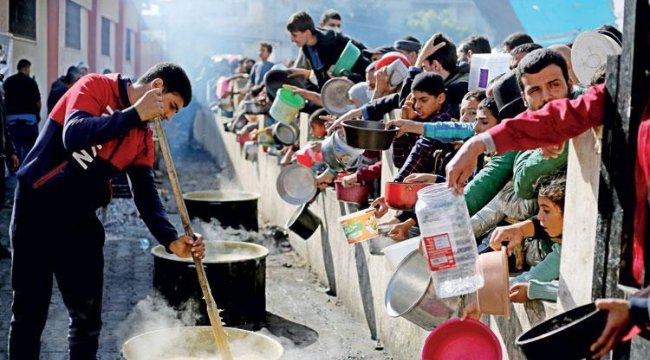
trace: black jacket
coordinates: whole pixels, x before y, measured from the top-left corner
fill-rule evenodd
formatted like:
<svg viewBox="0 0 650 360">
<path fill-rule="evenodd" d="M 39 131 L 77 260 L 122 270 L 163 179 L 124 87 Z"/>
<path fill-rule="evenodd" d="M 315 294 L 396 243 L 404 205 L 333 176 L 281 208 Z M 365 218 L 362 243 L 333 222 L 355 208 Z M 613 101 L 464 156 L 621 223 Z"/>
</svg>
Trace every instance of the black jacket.
<svg viewBox="0 0 650 360">
<path fill-rule="evenodd" d="M 327 72 L 336 62 L 350 39 L 356 47 L 362 51 L 367 48 L 360 42 L 350 38 L 346 35 L 330 30 L 316 28 L 314 34 L 317 39 L 317 43 L 314 47 L 322 64 L 318 69 L 315 65 L 315 61 L 311 56 L 307 45 L 303 46 L 301 50 L 309 61 L 317 78 L 319 88 L 321 88 L 329 78 Z M 370 64 L 370 60 L 364 57 L 362 53 L 351 70 L 351 74 L 347 76 L 351 81 L 357 83 L 365 80 L 365 69 Z"/>
</svg>

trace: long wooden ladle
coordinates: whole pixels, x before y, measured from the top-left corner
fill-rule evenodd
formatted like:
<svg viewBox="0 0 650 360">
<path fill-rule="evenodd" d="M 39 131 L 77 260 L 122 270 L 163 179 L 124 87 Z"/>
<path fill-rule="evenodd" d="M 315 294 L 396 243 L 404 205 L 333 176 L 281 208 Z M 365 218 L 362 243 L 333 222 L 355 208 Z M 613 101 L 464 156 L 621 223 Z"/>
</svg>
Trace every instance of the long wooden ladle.
<svg viewBox="0 0 650 360">
<path fill-rule="evenodd" d="M 193 259 L 204 299 L 206 303 L 208 314 L 218 350 L 223 360 L 233 360 L 233 358 L 227 338 L 217 306 L 212 294 L 202 263 L 201 259 L 193 255 Z M 187 236 L 194 237 L 194 233 L 191 225 L 190 220 L 182 195 L 180 185 L 167 140 L 160 118 L 156 118 L 154 123 L 161 150 L 166 166 L 168 175 L 184 230 Z"/>
</svg>

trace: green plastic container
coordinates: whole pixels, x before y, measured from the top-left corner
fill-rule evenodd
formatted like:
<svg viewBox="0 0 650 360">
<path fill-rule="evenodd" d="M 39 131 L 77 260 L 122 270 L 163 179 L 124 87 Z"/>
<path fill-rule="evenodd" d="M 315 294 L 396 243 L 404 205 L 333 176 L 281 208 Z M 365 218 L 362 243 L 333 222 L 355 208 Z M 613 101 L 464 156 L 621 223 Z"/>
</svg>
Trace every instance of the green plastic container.
<svg viewBox="0 0 650 360">
<path fill-rule="evenodd" d="M 270 116 L 277 121 L 287 124 L 291 124 L 300 110 L 305 106 L 305 101 L 303 97 L 285 88 L 280 88 L 277 93 L 277 95 L 269 111 Z"/>
<path fill-rule="evenodd" d="M 331 73 L 335 76 L 341 76 L 343 72 L 351 70 L 354 65 L 361 54 L 361 51 L 351 42 L 353 41 L 349 41 L 345 47 L 336 63 Z"/>
</svg>

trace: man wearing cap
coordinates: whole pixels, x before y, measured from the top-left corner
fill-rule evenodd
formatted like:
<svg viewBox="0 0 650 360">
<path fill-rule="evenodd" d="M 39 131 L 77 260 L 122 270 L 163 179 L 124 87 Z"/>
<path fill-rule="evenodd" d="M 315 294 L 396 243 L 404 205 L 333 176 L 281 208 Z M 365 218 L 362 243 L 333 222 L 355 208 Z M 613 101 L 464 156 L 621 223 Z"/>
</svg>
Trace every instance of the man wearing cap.
<svg viewBox="0 0 650 360">
<path fill-rule="evenodd" d="M 384 45 L 386 46 L 381 46 L 374 49 L 364 49 L 362 52 L 365 56 L 369 58 L 372 62 L 378 61 L 381 57 L 387 53 L 394 51 L 395 51 L 395 48 L 391 46 L 388 46 Z"/>
<path fill-rule="evenodd" d="M 421 48 L 421 43 L 416 38 L 411 36 L 408 36 L 400 40 L 395 41 L 393 45 L 396 51 L 400 52 L 406 56 L 411 66 L 415 66 L 418 54 Z"/>
</svg>

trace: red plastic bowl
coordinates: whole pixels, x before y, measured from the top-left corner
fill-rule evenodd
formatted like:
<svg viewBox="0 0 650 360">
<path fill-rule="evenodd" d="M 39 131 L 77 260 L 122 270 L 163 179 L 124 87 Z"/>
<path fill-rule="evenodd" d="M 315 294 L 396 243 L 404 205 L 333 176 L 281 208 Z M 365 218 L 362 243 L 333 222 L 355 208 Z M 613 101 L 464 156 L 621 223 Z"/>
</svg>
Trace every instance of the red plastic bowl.
<svg viewBox="0 0 650 360">
<path fill-rule="evenodd" d="M 386 203 L 389 208 L 397 210 L 410 210 L 414 208 L 417 201 L 417 191 L 425 187 L 432 185 L 432 183 L 411 183 L 387 182 L 385 185 L 385 193 L 384 197 Z"/>
<path fill-rule="evenodd" d="M 426 338 L 421 354 L 421 360 L 502 360 L 502 350 L 498 339 L 494 333 L 484 324 L 478 321 L 469 319 L 463 320 L 456 318 L 445 321 L 432 331 Z"/>
</svg>

